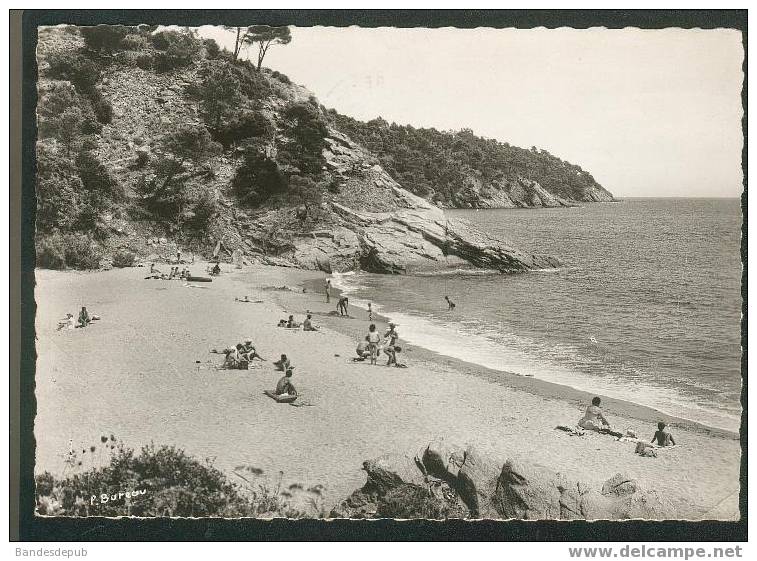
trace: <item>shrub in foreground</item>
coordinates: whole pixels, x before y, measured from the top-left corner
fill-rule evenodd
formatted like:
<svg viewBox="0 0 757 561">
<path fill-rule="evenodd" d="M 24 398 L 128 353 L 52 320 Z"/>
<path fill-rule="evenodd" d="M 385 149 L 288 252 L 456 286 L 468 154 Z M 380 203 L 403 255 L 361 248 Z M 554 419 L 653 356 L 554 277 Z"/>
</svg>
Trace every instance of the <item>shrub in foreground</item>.
<svg viewBox="0 0 757 561">
<path fill-rule="evenodd" d="M 292 509 L 289 504 L 290 492 L 281 488 L 281 482 L 272 489 L 260 484 L 254 485 L 256 476 L 262 474 L 262 470 L 245 466 L 237 467 L 234 472 L 248 485 L 242 487 L 229 481 L 226 475 L 214 467 L 211 460 L 200 461 L 174 446 L 144 446 L 139 453 L 118 443 L 111 434 L 110 438 L 103 436 L 98 444 L 82 450 L 82 454 L 72 450 L 66 460 L 69 476 L 58 478 L 47 472 L 35 476 L 37 512 L 42 515 L 63 516 L 105 516 L 238 517 L 273 516 L 301 517 L 305 514 Z M 313 515 L 323 515 L 323 510 L 317 502 L 321 488 L 309 490 L 315 498 Z M 103 451 L 109 461 L 103 466 Z"/>
</svg>

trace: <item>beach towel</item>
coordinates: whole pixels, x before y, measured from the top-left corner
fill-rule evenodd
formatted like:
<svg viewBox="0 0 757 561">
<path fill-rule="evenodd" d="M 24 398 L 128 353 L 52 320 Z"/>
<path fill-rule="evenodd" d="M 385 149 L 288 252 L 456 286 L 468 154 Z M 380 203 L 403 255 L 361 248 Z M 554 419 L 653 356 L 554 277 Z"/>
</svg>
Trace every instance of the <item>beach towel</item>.
<svg viewBox="0 0 757 561">
<path fill-rule="evenodd" d="M 564 425 L 559 425 L 555 427 L 555 430 L 560 430 L 567 433 L 572 436 L 585 436 L 585 431 L 578 428 L 568 426 Z"/>
<path fill-rule="evenodd" d="M 298 395 L 296 394 L 282 394 L 278 395 L 274 392 L 269 390 L 265 390 L 264 393 L 279 403 L 292 403 L 297 399 Z"/>
</svg>

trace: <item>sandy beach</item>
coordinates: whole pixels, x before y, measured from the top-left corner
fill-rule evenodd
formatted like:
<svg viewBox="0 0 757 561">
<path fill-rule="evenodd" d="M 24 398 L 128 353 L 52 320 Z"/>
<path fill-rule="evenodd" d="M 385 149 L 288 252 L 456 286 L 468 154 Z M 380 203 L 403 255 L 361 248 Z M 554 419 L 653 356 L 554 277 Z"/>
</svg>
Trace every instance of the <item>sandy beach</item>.
<svg viewBox="0 0 757 561">
<path fill-rule="evenodd" d="M 192 455 L 214 459 L 216 467 L 229 473 L 238 465 L 255 466 L 274 478 L 282 471 L 284 482 L 326 486 L 325 501 L 328 509 L 365 482 L 362 461 L 390 452 L 414 452 L 437 436 L 463 444 L 469 443 L 495 458 L 520 457 L 596 486 L 620 471 L 668 495 L 681 519 L 738 519 L 740 445 L 736 435 L 669 418 L 678 446 L 661 451 L 656 459 L 634 455 L 634 444 L 594 433 L 577 438 L 553 429 L 557 425 L 573 425 L 582 415 L 590 395 L 564 387 L 491 371 L 402 344 L 408 369 L 386 368 L 383 356 L 379 366 L 351 362 L 357 341 L 367 332 L 368 320 L 365 310 L 350 308 L 351 319 L 329 317 L 336 301 L 327 304 L 322 294 L 300 289 L 325 275 L 310 271 L 258 266 L 235 270 L 229 270 L 209 284 L 145 279 L 145 267 L 87 273 L 37 270 L 36 471 L 62 472 L 69 439 L 80 449 L 99 442 L 100 436 L 114 434 L 131 448 L 153 443 L 175 445 Z M 661 415 L 644 407 L 608 400 L 603 403 L 606 415 L 616 429 L 632 428 L 642 439 L 650 440 Z M 296 367 L 293 381 L 300 392 L 299 407 L 278 404 L 263 394 L 281 376 L 270 363 L 285 352 Z M 210 353 L 246 339 L 252 338 L 259 353 L 269 360 L 248 371 L 217 370 L 224 356 Z M 56 331 L 57 321 L 68 312 L 76 314 L 82 305 L 103 318 L 86 329 Z M 293 312 L 299 322 L 310 309 L 320 332 L 277 329 L 277 321 Z M 234 298 L 246 295 L 263 303 L 239 303 Z"/>
</svg>

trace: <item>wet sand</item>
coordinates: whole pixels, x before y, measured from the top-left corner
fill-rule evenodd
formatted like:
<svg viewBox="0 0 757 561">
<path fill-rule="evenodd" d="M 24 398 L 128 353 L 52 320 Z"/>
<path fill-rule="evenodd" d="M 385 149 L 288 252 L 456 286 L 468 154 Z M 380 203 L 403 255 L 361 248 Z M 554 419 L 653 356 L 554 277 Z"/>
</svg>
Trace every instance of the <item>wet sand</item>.
<svg viewBox="0 0 757 561">
<path fill-rule="evenodd" d="M 114 434 L 132 448 L 153 443 L 175 445 L 198 457 L 212 457 L 217 467 L 229 473 L 240 464 L 258 467 L 275 480 L 282 471 L 284 484 L 324 485 L 326 510 L 364 483 L 363 460 L 389 452 L 413 452 L 436 436 L 475 446 L 497 458 L 522 457 L 596 486 L 620 471 L 668 494 L 680 519 L 732 519 L 738 516 L 740 446 L 736 435 L 673 419 L 673 433 L 680 446 L 662 450 L 657 458 L 642 458 L 634 454 L 634 444 L 593 433 L 578 438 L 553 429 L 558 424 L 573 425 L 586 408 L 587 394 L 531 378 L 509 376 L 405 345 L 399 359 L 410 366 L 406 369 L 377 366 L 351 362 L 357 341 L 367 333 L 367 311 L 350 307 L 351 320 L 327 315 L 337 307 L 335 299 L 326 305 L 323 294 L 300 290 L 324 274 L 272 267 L 257 267 L 236 271 L 229 271 L 208 284 L 143 279 L 148 269 L 135 268 L 89 273 L 37 270 L 37 414 L 35 429 L 38 471 L 62 472 L 70 438 L 79 449 L 99 442 L 100 436 Z M 603 409 L 615 428 L 635 430 L 641 439 L 651 439 L 660 413 L 623 402 L 606 400 Z M 209 352 L 241 341 L 252 337 L 259 353 L 270 361 L 248 371 L 216 370 L 223 357 Z M 262 393 L 282 376 L 269 363 L 285 352 L 296 367 L 293 381 L 302 394 L 296 407 L 276 403 Z M 85 329 L 54 331 L 58 320 L 68 312 L 76 314 L 83 304 L 103 319 Z M 293 313 L 299 322 L 310 309 L 322 331 L 312 333 L 276 328 L 277 320 Z M 245 295 L 264 303 L 239 303 L 233 298 Z"/>
</svg>

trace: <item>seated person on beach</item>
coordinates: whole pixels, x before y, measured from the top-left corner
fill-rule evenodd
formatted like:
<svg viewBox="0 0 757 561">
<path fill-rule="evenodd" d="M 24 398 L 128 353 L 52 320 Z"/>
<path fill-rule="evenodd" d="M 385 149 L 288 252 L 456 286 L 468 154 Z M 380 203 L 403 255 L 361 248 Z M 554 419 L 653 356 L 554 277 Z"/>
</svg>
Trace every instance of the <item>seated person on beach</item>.
<svg viewBox="0 0 757 561">
<path fill-rule="evenodd" d="M 676 443 L 671 433 L 666 430 L 666 424 L 663 422 L 658 422 L 658 430 L 655 432 L 651 442 L 653 443 L 657 441 L 658 446 L 663 447 L 677 444 Z"/>
<path fill-rule="evenodd" d="M 303 330 L 306 331 L 318 331 L 317 327 L 313 326 L 312 321 L 312 316 L 311 314 L 307 314 L 307 316 L 303 323 Z"/>
<path fill-rule="evenodd" d="M 453 311 L 455 307 L 455 303 L 450 300 L 448 296 L 445 296 L 445 300 L 447 301 L 448 305 L 448 311 Z"/>
<path fill-rule="evenodd" d="M 277 370 L 286 371 L 290 366 L 290 361 L 286 354 L 282 354 L 280 359 L 274 362 L 273 364 Z"/>
<path fill-rule="evenodd" d="M 156 268 L 154 263 L 151 263 L 150 272 L 152 274 L 161 274 L 161 271 Z"/>
<path fill-rule="evenodd" d="M 237 361 L 238 361 L 237 368 L 244 369 L 248 367 L 250 361 L 248 355 L 244 351 L 244 345 L 240 343 L 235 346 Z"/>
<path fill-rule="evenodd" d="M 239 368 L 240 360 L 240 355 L 235 347 L 224 349 L 225 358 L 223 363 L 222 368 L 229 369 L 235 369 Z"/>
<path fill-rule="evenodd" d="M 221 271 L 220 264 L 220 262 L 216 262 L 212 269 L 211 270 L 211 275 L 216 275 L 214 276 L 220 275 Z"/>
<path fill-rule="evenodd" d="M 289 328 L 299 328 L 300 324 L 298 322 L 294 321 L 293 315 L 290 315 L 287 322 L 286 323 L 286 327 Z"/>
<path fill-rule="evenodd" d="M 67 312 L 65 319 L 59 320 L 57 330 L 66 329 L 75 329 L 75 323 L 73 314 Z"/>
<path fill-rule="evenodd" d="M 280 319 L 277 325 L 277 327 L 287 327 L 287 320 L 283 319 Z"/>
<path fill-rule="evenodd" d="M 85 327 L 91 323 L 92 319 L 89 314 L 86 307 L 82 307 L 78 318 L 77 327 Z"/>
<path fill-rule="evenodd" d="M 256 351 L 251 339 L 246 339 L 243 345 L 242 343 L 240 350 L 242 357 L 246 359 L 250 362 L 255 358 L 265 361 Z"/>
<path fill-rule="evenodd" d="M 367 335 L 364 340 L 360 341 L 356 349 L 357 358 L 353 358 L 354 361 L 363 361 L 370 356 L 369 342 L 369 338 Z"/>
<path fill-rule="evenodd" d="M 293 374 L 293 367 L 290 366 L 286 371 L 285 376 L 280 379 L 277 383 L 275 391 L 275 395 L 282 395 L 286 394 L 291 395 L 297 395 L 297 390 L 291 382 L 291 378 Z"/>
<path fill-rule="evenodd" d="M 610 425 L 603 415 L 602 410 L 600 406 L 601 400 L 598 396 L 592 399 L 592 404 L 587 409 L 583 418 L 578 422 L 578 426 L 585 429 L 599 431 L 605 429 L 610 429 Z"/>
<path fill-rule="evenodd" d="M 396 356 L 397 353 L 401 352 L 401 347 L 394 345 L 388 345 L 384 348 L 384 352 L 388 357 L 387 366 L 392 366 L 399 367 Z"/>
<path fill-rule="evenodd" d="M 376 364 L 376 362 L 379 350 L 379 344 L 381 340 L 379 333 L 376 328 L 375 324 L 371 324 L 369 327 L 369 332 L 367 336 L 370 361 L 371 364 Z"/>
</svg>

